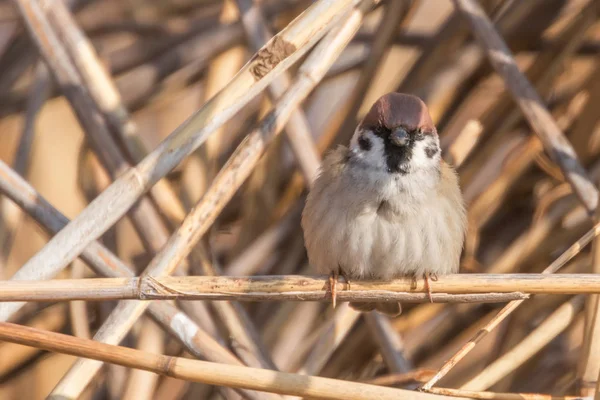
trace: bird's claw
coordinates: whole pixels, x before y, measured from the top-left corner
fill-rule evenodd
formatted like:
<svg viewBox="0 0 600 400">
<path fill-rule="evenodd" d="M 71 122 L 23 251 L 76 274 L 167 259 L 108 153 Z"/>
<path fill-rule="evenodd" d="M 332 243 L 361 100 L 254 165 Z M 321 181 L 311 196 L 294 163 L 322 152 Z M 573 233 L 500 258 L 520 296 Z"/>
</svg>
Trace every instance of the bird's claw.
<svg viewBox="0 0 600 400">
<path fill-rule="evenodd" d="M 333 308 L 335 309 L 336 305 L 337 291 L 337 285 L 338 277 L 339 275 L 337 271 L 332 271 L 331 275 L 329 277 L 329 282 L 332 301 Z"/>
<path fill-rule="evenodd" d="M 435 281 L 439 280 L 437 274 L 433 273 L 424 273 L 425 287 L 426 288 L 428 297 L 430 302 L 433 303 L 432 290 L 431 291 L 430 279 L 431 281 Z"/>
<path fill-rule="evenodd" d="M 337 271 L 333 271 L 329 277 L 329 282 L 333 308 L 335 309 L 337 302 L 337 287 L 339 275 L 343 277 L 347 285 L 348 291 L 350 288 L 350 281 L 340 267 Z"/>
</svg>

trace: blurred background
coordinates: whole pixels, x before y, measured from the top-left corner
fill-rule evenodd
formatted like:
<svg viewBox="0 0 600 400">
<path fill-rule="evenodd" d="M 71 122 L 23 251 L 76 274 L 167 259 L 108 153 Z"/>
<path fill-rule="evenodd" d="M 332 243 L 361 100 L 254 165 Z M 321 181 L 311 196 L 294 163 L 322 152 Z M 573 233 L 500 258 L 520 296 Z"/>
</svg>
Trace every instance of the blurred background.
<svg viewBox="0 0 600 400">
<path fill-rule="evenodd" d="M 419 95 L 427 104 L 440 133 L 445 159 L 457 166 L 469 213 L 469 231 L 462 261 L 462 272 L 540 272 L 593 225 L 575 197 L 561 172 L 548 155 L 471 34 L 469 25 L 449 0 L 385 0 L 366 15 L 360 30 L 302 106 L 310 133 L 320 154 L 337 143 L 346 144 L 358 121 L 378 97 L 393 90 Z M 89 38 L 104 68 L 109 72 L 145 148 L 150 150 L 232 79 L 254 53 L 240 21 L 240 5 L 234 0 L 66 0 L 80 29 Z M 503 305 L 410 305 L 390 324 L 397 352 L 405 364 L 394 370 L 386 360 L 372 322 L 341 305 L 334 313 L 329 303 L 244 303 L 245 308 L 276 366 L 285 371 L 308 370 L 320 375 L 362 381 L 388 376 L 386 384 L 414 388 L 462 346 Z M 13 1 L 0 1 L 0 159 L 19 173 L 46 199 L 71 220 L 112 181 L 94 152 L 75 114 L 44 64 Z M 485 0 L 479 1 L 514 54 L 517 64 L 537 90 L 595 182 L 600 176 L 600 27 L 596 0 Z M 248 179 L 222 213 L 204 239 L 215 263 L 231 275 L 308 274 L 299 219 L 306 188 L 285 135 L 276 138 Z M 562 328 L 543 340 L 538 351 L 517 363 L 490 387 L 495 391 L 552 393 L 557 396 L 576 393 L 584 332 L 584 307 L 578 306 Z M 206 144 L 171 172 L 167 179 L 186 207 L 193 207 L 241 140 L 273 106 L 273 99 L 264 91 L 210 137 Z M 460 387 L 528 337 L 570 297 L 566 296 L 537 296 L 507 319 L 440 383 L 445 387 Z M 41 399 L 51 392 L 76 358 L 0 342 L 0 399 Z M 224 391 L 143 372 L 139 377 L 122 367 L 105 366 L 81 397 L 85 399 L 226 399 Z M 0 279 L 7 279 L 48 241 L 48 235 L 8 199 L 0 197 Z M 42 328 L 90 338 L 117 303 L 113 302 L 39 304 L 21 312 L 18 322 Z M 130 221 L 126 217 L 102 237 L 104 244 L 140 273 L 151 259 Z M 183 347 L 144 316 L 122 344 L 154 352 L 181 356 Z M 271 33 L 277 33 L 313 2 L 304 0 L 263 0 L 258 2 Z M 186 303 L 179 305 L 203 326 L 220 333 L 226 347 L 235 347 L 214 309 L 207 307 L 206 314 Z M 591 256 L 586 249 L 563 269 L 569 272 L 591 272 Z M 83 262 L 75 262 L 59 276 L 64 278 L 96 276 Z M 328 346 L 327 357 L 317 362 L 313 353 L 318 346 Z M 289 69 L 292 81 L 300 63 Z"/>
</svg>

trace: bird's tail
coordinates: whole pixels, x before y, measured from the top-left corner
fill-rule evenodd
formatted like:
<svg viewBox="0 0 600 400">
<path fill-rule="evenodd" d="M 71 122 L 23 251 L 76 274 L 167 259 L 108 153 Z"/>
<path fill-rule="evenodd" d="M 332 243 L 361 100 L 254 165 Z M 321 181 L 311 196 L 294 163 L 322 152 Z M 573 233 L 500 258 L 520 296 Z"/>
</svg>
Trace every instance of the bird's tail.
<svg viewBox="0 0 600 400">
<path fill-rule="evenodd" d="M 369 312 L 375 310 L 388 316 L 395 317 L 401 314 L 402 310 L 401 304 L 398 302 L 378 302 L 380 303 L 369 302 L 353 303 L 349 303 L 350 307 L 358 311 L 363 312 Z"/>
</svg>

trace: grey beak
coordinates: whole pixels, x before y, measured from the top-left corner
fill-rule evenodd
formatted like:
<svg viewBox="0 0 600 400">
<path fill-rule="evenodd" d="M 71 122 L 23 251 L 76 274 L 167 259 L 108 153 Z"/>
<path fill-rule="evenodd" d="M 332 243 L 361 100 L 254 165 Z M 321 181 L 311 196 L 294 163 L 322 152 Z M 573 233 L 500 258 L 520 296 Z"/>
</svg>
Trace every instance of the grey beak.
<svg viewBox="0 0 600 400">
<path fill-rule="evenodd" d="M 400 147 L 404 146 L 408 144 L 409 138 L 408 134 L 405 129 L 398 127 L 400 128 L 395 128 L 390 134 L 390 139 L 393 144 Z"/>
</svg>

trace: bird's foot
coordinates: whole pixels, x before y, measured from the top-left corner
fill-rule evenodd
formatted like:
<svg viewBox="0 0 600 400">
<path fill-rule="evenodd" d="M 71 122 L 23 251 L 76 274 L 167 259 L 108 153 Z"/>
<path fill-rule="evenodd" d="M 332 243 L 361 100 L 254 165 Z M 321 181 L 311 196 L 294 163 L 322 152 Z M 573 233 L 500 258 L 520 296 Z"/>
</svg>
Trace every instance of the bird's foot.
<svg viewBox="0 0 600 400">
<path fill-rule="evenodd" d="M 434 273 L 430 273 L 426 272 L 424 275 L 425 283 L 425 289 L 426 287 L 428 297 L 430 302 L 433 303 L 432 291 L 431 289 L 430 280 L 432 281 L 436 281 L 438 280 L 438 276 Z"/>
<path fill-rule="evenodd" d="M 332 271 L 329 277 L 330 292 L 331 294 L 333 308 L 335 309 L 336 305 L 337 293 L 337 286 L 339 273 L 337 270 L 333 270 L 335 271 Z"/>
<path fill-rule="evenodd" d="M 347 285 L 347 288 L 350 289 L 350 282 L 346 275 L 340 267 L 336 270 L 332 271 L 329 277 L 329 282 L 333 308 L 335 309 L 337 302 L 337 287 L 339 275 L 343 277 Z"/>
<path fill-rule="evenodd" d="M 340 268 L 339 271 L 339 275 L 343 277 L 344 281 L 345 281 L 347 286 L 346 290 L 350 290 L 350 281 L 345 272 Z"/>
</svg>

